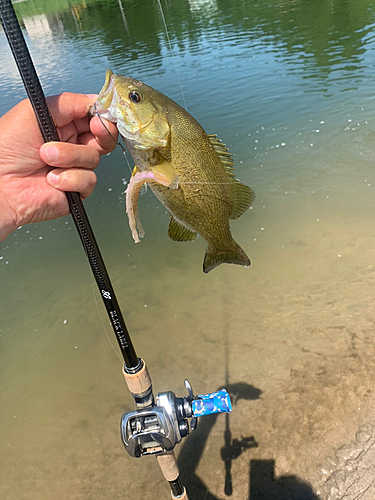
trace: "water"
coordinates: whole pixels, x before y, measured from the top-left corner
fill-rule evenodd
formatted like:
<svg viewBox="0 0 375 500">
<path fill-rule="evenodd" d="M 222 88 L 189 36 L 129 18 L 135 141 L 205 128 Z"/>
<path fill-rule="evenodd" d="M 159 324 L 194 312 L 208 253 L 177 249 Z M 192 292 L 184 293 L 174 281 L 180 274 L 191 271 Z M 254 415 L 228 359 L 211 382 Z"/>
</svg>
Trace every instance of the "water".
<svg viewBox="0 0 375 500">
<path fill-rule="evenodd" d="M 227 421 L 224 417 L 203 419 L 196 432 L 177 448 L 184 482 L 195 499 L 244 499 L 315 498 L 322 460 L 353 437 L 357 427 L 371 418 L 374 371 L 374 189 L 374 37 L 375 7 L 370 1 L 231 1 L 218 0 L 162 1 L 171 44 L 170 48 L 157 0 L 112 1 L 60 2 L 25 1 L 15 5 L 45 92 L 50 95 L 66 91 L 90 93 L 100 91 L 106 68 L 138 78 L 184 105 L 178 79 L 189 111 L 209 133 L 217 133 L 235 156 L 237 177 L 254 189 L 257 197 L 253 209 L 232 224 L 233 235 L 253 261 L 250 269 L 222 265 L 206 276 L 201 271 L 205 245 L 201 238 L 193 244 L 180 244 L 167 240 L 168 215 L 150 191 L 140 199 L 140 216 L 147 234 L 140 245 L 133 244 L 125 215 L 123 190 L 131 172 L 120 150 L 101 160 L 96 191 L 85 204 L 138 354 L 146 359 L 156 391 L 171 390 L 183 396 L 183 378 L 188 377 L 197 393 L 210 392 L 227 384 L 234 398 L 234 412 Z M 121 375 L 121 363 L 111 345 L 116 343 L 91 278 L 90 270 L 70 217 L 20 228 L 0 245 L 1 306 L 0 345 L 0 498 L 47 499 L 168 498 L 168 489 L 153 459 L 131 460 L 124 452 L 118 433 L 120 415 L 134 407 Z M 4 113 L 25 96 L 3 33 L 0 37 L 0 113 Z M 225 442 L 224 429 L 231 431 L 231 440 Z"/>
</svg>

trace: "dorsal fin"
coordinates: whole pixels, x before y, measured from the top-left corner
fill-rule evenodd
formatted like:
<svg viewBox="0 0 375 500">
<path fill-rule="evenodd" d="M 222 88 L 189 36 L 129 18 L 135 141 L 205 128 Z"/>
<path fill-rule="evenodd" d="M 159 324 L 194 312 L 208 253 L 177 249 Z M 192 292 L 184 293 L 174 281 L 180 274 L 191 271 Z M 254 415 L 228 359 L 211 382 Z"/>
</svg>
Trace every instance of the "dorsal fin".
<svg viewBox="0 0 375 500">
<path fill-rule="evenodd" d="M 234 171 L 234 161 L 231 154 L 230 154 L 228 149 L 224 143 L 218 138 L 216 134 L 208 134 L 208 138 L 219 158 L 224 168 L 230 177 L 233 178 L 235 177 Z"/>
</svg>

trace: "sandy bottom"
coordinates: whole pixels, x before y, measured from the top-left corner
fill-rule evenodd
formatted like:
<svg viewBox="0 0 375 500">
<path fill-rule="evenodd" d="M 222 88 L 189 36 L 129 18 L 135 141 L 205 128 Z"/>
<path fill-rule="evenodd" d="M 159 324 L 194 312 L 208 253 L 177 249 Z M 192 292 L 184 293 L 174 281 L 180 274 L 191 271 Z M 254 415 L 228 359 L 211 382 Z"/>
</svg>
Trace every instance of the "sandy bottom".
<svg viewBox="0 0 375 500">
<path fill-rule="evenodd" d="M 177 447 L 182 477 L 193 499 L 305 500 L 333 499 L 332 489 L 322 489 L 322 480 L 331 474 L 326 458 L 334 456 L 338 449 L 354 440 L 357 429 L 373 417 L 375 305 L 374 221 L 373 165 L 371 153 L 349 155 L 362 140 L 343 135 L 332 153 L 330 137 L 321 138 L 322 147 L 306 157 L 301 140 L 309 144 L 308 136 L 277 152 L 265 144 L 262 157 L 255 158 L 254 169 L 239 176 L 257 191 L 255 207 L 232 225 L 233 234 L 252 259 L 251 269 L 225 265 L 204 276 L 201 269 L 205 246 L 203 239 L 191 244 L 177 244 L 166 239 L 168 216 L 150 193 L 139 204 L 147 237 L 137 246 L 131 241 L 119 190 L 108 195 L 104 206 L 100 194 L 88 203 L 89 213 L 96 215 L 94 227 L 138 355 L 147 361 L 155 392 L 169 390 L 184 396 L 184 378 L 188 378 L 196 393 L 207 393 L 226 386 L 232 396 L 235 411 L 229 416 L 212 416 L 201 420 L 196 431 Z M 0 331 L 0 497 L 9 500 L 51 498 L 55 500 L 78 499 L 169 498 L 169 487 L 163 479 L 153 456 L 139 460 L 128 457 L 119 438 L 120 415 L 134 408 L 121 374 L 121 363 L 105 335 L 116 344 L 101 304 L 96 305 L 90 271 L 71 222 L 67 219 L 18 230 L 1 248 L 2 316 Z"/>
<path fill-rule="evenodd" d="M 250 270 L 224 265 L 205 276 L 200 269 L 205 246 L 202 239 L 194 244 L 178 245 L 156 236 L 152 249 L 161 261 L 146 260 L 150 249 L 145 241 L 121 260 L 118 249 L 113 251 L 117 265 L 110 273 L 139 355 L 147 360 L 155 391 L 172 390 L 181 397 L 184 393 L 183 381 L 186 376 L 197 393 L 211 392 L 226 385 L 234 401 L 233 415 L 203 418 L 196 432 L 177 447 L 183 479 L 193 499 L 243 498 L 319 498 L 315 494 L 323 476 L 320 465 L 340 447 L 354 438 L 357 428 L 373 416 L 375 301 L 373 252 L 375 237 L 369 219 L 361 220 L 360 214 L 346 211 L 337 199 L 335 211 L 318 220 L 306 210 L 296 210 L 295 200 L 284 204 L 284 213 L 280 216 L 270 199 L 268 214 L 259 221 L 255 211 L 249 212 L 240 232 L 233 231 L 254 262 Z M 13 284 L 5 300 L 8 315 L 1 332 L 1 399 L 0 412 L 1 466 L 0 497 L 9 499 L 65 498 L 168 498 L 168 489 L 153 458 L 129 459 L 119 438 L 120 415 L 134 407 L 121 375 L 121 364 L 108 342 L 95 303 L 89 270 L 73 236 L 64 251 L 76 258 L 76 265 L 59 262 L 58 273 L 51 279 L 55 256 L 51 253 L 44 268 L 38 260 L 23 280 L 27 260 L 7 269 Z M 361 213 L 370 211 L 372 197 L 363 195 Z M 65 237 L 70 236 L 60 220 L 59 224 Z M 250 235 L 243 229 L 253 226 L 257 229 Z M 113 335 L 104 318 L 109 337 L 113 342 Z M 315 197 L 318 208 L 325 196 Z M 100 304 L 101 317 L 106 318 Z"/>
</svg>

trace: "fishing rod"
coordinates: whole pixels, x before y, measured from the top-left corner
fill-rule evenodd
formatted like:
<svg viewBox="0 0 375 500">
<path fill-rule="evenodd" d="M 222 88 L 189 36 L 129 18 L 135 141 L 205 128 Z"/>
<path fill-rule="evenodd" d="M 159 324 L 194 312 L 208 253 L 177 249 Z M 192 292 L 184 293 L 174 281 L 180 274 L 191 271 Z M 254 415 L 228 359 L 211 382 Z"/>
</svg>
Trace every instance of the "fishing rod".
<svg viewBox="0 0 375 500">
<path fill-rule="evenodd" d="M 96 240 L 79 194 L 75 192 L 66 192 L 69 208 L 96 281 L 124 360 L 123 372 L 127 385 L 135 400 L 136 410 L 123 414 L 121 422 L 121 437 L 126 450 L 132 456 L 137 458 L 154 453 L 165 478 L 169 482 L 173 499 L 188 500 L 187 492 L 181 481 L 179 470 L 174 452 L 175 445 L 197 427 L 197 417 L 214 413 L 228 413 L 232 411 L 229 395 L 224 389 L 215 393 L 194 396 L 189 382 L 185 379 L 185 386 L 188 392 L 187 396 L 178 399 L 172 391 L 160 393 L 154 398 L 151 379 L 144 361 L 137 356 L 133 345 Z M 39 126 L 44 142 L 56 141 L 60 140 L 54 123 L 46 102 L 45 96 L 16 16 L 11 0 L 0 0 L 0 19 Z"/>
<path fill-rule="evenodd" d="M 122 354 L 126 365 L 130 369 L 135 369 L 139 362 L 133 346 L 106 269 L 79 194 L 74 192 L 66 192 L 70 210 L 89 261 L 118 342 Z M 33 107 L 44 142 L 56 141 L 60 140 L 54 123 L 49 111 L 42 88 L 15 13 L 10 0 L 1 0 L 1 21 L 16 63 L 30 101 Z"/>
</svg>

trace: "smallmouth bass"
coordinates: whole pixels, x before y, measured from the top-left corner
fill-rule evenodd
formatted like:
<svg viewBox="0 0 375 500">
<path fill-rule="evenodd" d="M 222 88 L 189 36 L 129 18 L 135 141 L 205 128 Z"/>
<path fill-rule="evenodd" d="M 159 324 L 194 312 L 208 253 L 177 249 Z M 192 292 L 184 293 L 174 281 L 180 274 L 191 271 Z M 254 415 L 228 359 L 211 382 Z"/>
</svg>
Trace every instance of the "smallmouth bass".
<svg viewBox="0 0 375 500">
<path fill-rule="evenodd" d="M 250 267 L 250 259 L 233 238 L 230 231 L 229 220 L 239 218 L 251 205 L 255 198 L 252 190 L 235 179 L 233 159 L 224 144 L 214 135 L 208 135 L 189 113 L 163 94 L 141 82 L 125 76 L 113 74 L 111 70 L 107 70 L 104 85 L 99 94 L 93 113 L 115 123 L 135 164 L 134 170 L 126 191 L 126 209 L 133 238 L 137 243 L 144 235 L 138 212 L 138 198 L 142 185 L 147 183 L 159 200 L 171 214 L 168 235 L 173 241 L 193 241 L 200 235 L 206 240 L 207 247 L 202 270 L 206 273 L 222 263 L 231 263 Z"/>
</svg>

